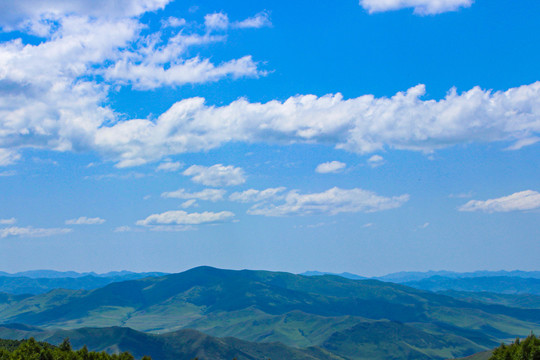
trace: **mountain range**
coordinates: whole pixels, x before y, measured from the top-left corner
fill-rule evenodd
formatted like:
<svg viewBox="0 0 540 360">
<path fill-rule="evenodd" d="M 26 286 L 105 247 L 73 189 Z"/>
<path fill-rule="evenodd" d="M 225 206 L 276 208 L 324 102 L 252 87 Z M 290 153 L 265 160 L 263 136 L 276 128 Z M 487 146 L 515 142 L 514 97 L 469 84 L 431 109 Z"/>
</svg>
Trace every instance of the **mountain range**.
<svg viewBox="0 0 540 360">
<path fill-rule="evenodd" d="M 345 359 L 443 359 L 464 356 L 495 347 L 502 342 L 540 330 L 540 309 L 508 306 L 476 300 L 467 300 L 377 280 L 354 280 L 332 275 L 306 276 L 280 272 L 241 270 L 237 271 L 200 267 L 181 273 L 112 283 L 94 290 L 75 290 L 57 289 L 44 294 L 30 295 L 0 294 L 0 322 L 9 328 L 9 324 L 22 323 L 37 331 L 75 331 L 84 328 L 102 328 L 121 327 L 153 336 L 172 334 L 191 329 L 202 332 L 211 339 L 232 339 L 249 343 L 268 344 L 279 342 L 283 346 L 310 351 L 309 356 L 322 359 L 328 356 Z M 119 346 L 121 351 L 133 351 Z M 6 332 L 0 335 L 14 337 Z"/>
</svg>

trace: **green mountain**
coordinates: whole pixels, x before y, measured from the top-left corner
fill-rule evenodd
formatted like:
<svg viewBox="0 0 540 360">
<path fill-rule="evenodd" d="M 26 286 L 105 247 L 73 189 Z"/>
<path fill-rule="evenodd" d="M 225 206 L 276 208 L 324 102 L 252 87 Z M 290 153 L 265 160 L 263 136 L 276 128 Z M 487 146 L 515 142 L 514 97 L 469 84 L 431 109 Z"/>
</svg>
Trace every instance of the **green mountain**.
<svg viewBox="0 0 540 360">
<path fill-rule="evenodd" d="M 17 298 L 12 295 L 0 296 L 0 323 L 21 323 L 48 328 L 76 329 L 82 327 L 99 327 L 122 326 L 155 334 L 193 328 L 215 337 L 235 337 L 243 341 L 269 343 L 278 341 L 288 346 L 303 348 L 316 347 L 349 359 L 363 359 L 364 353 L 371 359 L 387 359 L 390 354 L 386 349 L 391 349 L 397 358 L 429 358 L 440 359 L 464 356 L 480 351 L 491 349 L 499 343 L 540 330 L 540 310 L 520 308 L 466 301 L 397 284 L 371 280 L 352 280 L 337 276 L 304 276 L 278 272 L 222 270 L 208 267 L 200 267 L 178 274 L 115 283 L 90 291 L 55 290 L 45 294 Z M 387 338 L 371 335 L 387 333 Z"/>
<path fill-rule="evenodd" d="M 320 348 L 297 349 L 278 343 L 259 343 L 249 342 L 233 338 L 215 338 L 194 330 L 184 330 L 163 334 L 149 334 L 122 327 L 96 328 L 84 328 L 73 330 L 44 330 L 36 328 L 29 328 L 23 329 L 19 326 L 12 326 L 8 327 L 0 327 L 0 338 L 22 339 L 32 337 L 37 340 L 56 345 L 60 344 L 68 337 L 74 349 L 79 349 L 86 345 L 90 351 L 113 353 L 129 352 L 136 358 L 141 358 L 145 355 L 151 356 L 155 360 L 191 360 L 197 358 L 201 360 L 231 360 L 235 358 L 239 360 L 262 360 L 273 359 L 308 360 L 344 360 L 344 358 L 332 354 Z"/>
</svg>

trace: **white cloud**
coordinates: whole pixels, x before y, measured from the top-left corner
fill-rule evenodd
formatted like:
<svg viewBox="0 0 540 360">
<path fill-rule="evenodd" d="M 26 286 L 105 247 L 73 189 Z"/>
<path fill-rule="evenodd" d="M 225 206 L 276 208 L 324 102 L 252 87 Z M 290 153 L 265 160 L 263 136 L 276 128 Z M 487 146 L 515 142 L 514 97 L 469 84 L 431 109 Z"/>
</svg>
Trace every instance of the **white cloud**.
<svg viewBox="0 0 540 360">
<path fill-rule="evenodd" d="M 17 0 L 1 6 L 0 17 L 0 27 L 8 31 L 14 29 L 30 30 L 35 29 L 43 29 L 50 30 L 46 20 L 53 19 L 57 19 L 69 14 L 73 15 L 110 18 L 120 18 L 136 16 L 146 12 L 164 8 L 171 0 L 94 0 L 90 2 L 86 0 L 50 0 L 46 1 L 36 0 Z M 37 33 L 44 36 L 47 32 L 42 31 Z"/>
<path fill-rule="evenodd" d="M 161 0 L 131 0 L 107 1 L 99 0 L 95 2 L 54 0 L 49 2 L 22 0 L 4 5 L 0 15 L 0 24 L 4 30 L 16 28 L 24 32 L 32 32 L 41 26 L 43 40 L 36 44 L 25 44 L 21 38 L 0 42 L 0 142 L 0 164 L 10 164 L 18 159 L 17 149 L 29 147 L 65 151 L 81 151 L 96 150 L 102 153 L 107 160 L 112 158 L 124 165 L 138 165 L 148 160 L 136 158 L 137 146 L 123 143 L 131 134 L 121 136 L 112 144 L 108 144 L 107 130 L 97 139 L 97 132 L 114 124 L 123 124 L 120 116 L 107 106 L 110 89 L 128 85 L 143 89 L 220 80 L 226 77 L 257 76 L 263 74 L 249 55 L 214 64 L 207 58 L 189 56 L 186 51 L 195 46 L 225 41 L 226 37 L 196 33 L 197 27 L 181 28 L 170 36 L 160 31 L 143 36 L 141 32 L 146 26 L 137 16 L 145 12 L 162 8 L 169 1 Z M 108 145 L 121 150 L 119 155 L 106 149 Z M 133 129 L 133 124 L 147 121 L 134 119 L 128 128 Z"/>
<path fill-rule="evenodd" d="M 98 217 L 93 218 L 89 218 L 84 216 L 74 219 L 70 219 L 65 221 L 65 224 L 70 225 L 89 225 L 102 224 L 107 220 L 102 219 Z"/>
<path fill-rule="evenodd" d="M 9 227 L 7 228 L 0 228 L 0 238 L 15 237 L 46 237 L 56 235 L 64 234 L 68 233 L 72 231 L 71 229 L 63 228 L 44 228 L 22 227 Z"/>
<path fill-rule="evenodd" d="M 206 106 L 203 98 L 191 98 L 176 103 L 156 120 L 135 120 L 119 122 L 113 126 L 104 126 L 97 130 L 95 141 L 96 148 L 120 161 L 121 166 L 137 165 L 174 154 L 207 150 L 232 142 L 285 144 L 296 143 L 308 143 L 331 144 L 338 148 L 357 153 L 369 153 L 389 148 L 428 152 L 458 144 L 504 141 L 519 141 L 533 137 L 540 132 L 540 81 L 532 84 L 497 92 L 485 91 L 477 87 L 459 95 L 454 89 L 442 100 L 420 100 L 425 92 L 424 86 L 420 85 L 389 98 L 375 98 L 372 94 L 346 100 L 339 94 L 320 97 L 310 95 L 293 96 L 284 102 L 250 103 L 243 98 L 224 106 Z"/>
<path fill-rule="evenodd" d="M 249 189 L 242 192 L 237 192 L 233 193 L 229 196 L 229 200 L 243 203 L 256 202 L 262 202 L 270 200 L 274 200 L 283 198 L 282 192 L 283 192 L 287 189 L 284 187 L 279 187 L 277 188 L 270 188 L 263 190 Z"/>
<path fill-rule="evenodd" d="M 540 193 L 532 190 L 527 190 L 525 191 L 517 192 L 508 196 L 483 201 L 479 200 L 471 200 L 459 208 L 460 211 L 482 211 L 490 213 L 497 212 L 525 211 L 540 208 Z"/>
<path fill-rule="evenodd" d="M 234 213 L 228 211 L 224 211 L 215 213 L 216 212 L 188 213 L 181 210 L 177 210 L 173 211 L 169 211 L 159 214 L 153 214 L 147 217 L 146 219 L 137 221 L 137 225 L 147 226 L 158 225 L 196 225 L 200 224 L 222 222 L 231 218 L 234 217 Z"/>
<path fill-rule="evenodd" d="M 186 25 L 186 20 L 181 18 L 171 17 L 161 21 L 162 25 L 162 27 L 181 27 Z"/>
<path fill-rule="evenodd" d="M 315 171 L 318 173 L 335 173 L 339 172 L 345 168 L 346 164 L 342 162 L 336 161 L 330 161 L 332 162 L 327 162 L 319 164 L 316 168 Z"/>
<path fill-rule="evenodd" d="M 422 225 L 417 228 L 419 229 L 425 229 L 431 225 L 429 224 L 431 223 L 427 222 Z"/>
<path fill-rule="evenodd" d="M 134 230 L 129 226 L 119 226 L 114 229 L 114 232 L 120 233 L 123 232 L 129 232 Z"/>
<path fill-rule="evenodd" d="M 197 202 L 196 199 L 191 199 L 184 202 L 180 205 L 182 208 L 186 209 L 193 206 L 197 206 Z"/>
<path fill-rule="evenodd" d="M 223 13 L 218 13 L 208 14 L 204 17 L 205 21 L 205 27 L 211 30 L 224 30 L 228 28 L 229 26 L 229 19 L 227 15 Z"/>
<path fill-rule="evenodd" d="M 0 166 L 5 166 L 10 165 L 14 163 L 20 159 L 20 155 L 16 152 L 8 149 L 4 149 L 0 148 Z"/>
<path fill-rule="evenodd" d="M 237 28 L 259 28 L 272 26 L 268 12 L 264 11 L 255 15 L 254 17 L 248 18 L 242 21 L 237 22 L 232 25 Z"/>
<path fill-rule="evenodd" d="M 370 13 L 382 12 L 398 10 L 406 8 L 413 8 L 415 14 L 422 15 L 429 15 L 438 14 L 450 11 L 455 11 L 463 7 L 470 7 L 474 0 L 360 0 L 360 5 Z"/>
<path fill-rule="evenodd" d="M 268 27 L 272 25 L 270 18 L 269 13 L 265 11 L 259 13 L 254 16 L 241 21 L 234 22 L 230 22 L 227 14 L 223 13 L 217 13 L 209 14 L 205 16 L 205 24 L 206 28 L 210 30 L 214 30 L 223 31 L 228 29 L 229 27 L 242 29 L 249 28 L 257 28 Z"/>
<path fill-rule="evenodd" d="M 257 204 L 248 210 L 248 213 L 254 215 L 277 216 L 318 214 L 318 213 L 334 215 L 341 213 L 366 212 L 376 212 L 400 207 L 409 200 L 409 195 L 405 194 L 400 196 L 390 197 L 386 197 L 380 196 L 370 191 L 357 188 L 351 189 L 342 189 L 335 187 L 321 193 L 301 194 L 294 190 L 289 192 L 286 196 L 284 204 Z"/>
<path fill-rule="evenodd" d="M 246 180 L 244 172 L 242 168 L 231 166 L 233 165 L 225 166 L 221 164 L 217 164 L 209 167 L 198 165 L 193 165 L 184 171 L 183 175 L 192 177 L 192 181 L 198 183 L 208 186 L 213 186 L 217 187 L 222 186 L 233 186 L 243 184 Z"/>
<path fill-rule="evenodd" d="M 28 0 L 9 3 L 0 15 L 0 25 L 27 29 L 19 23 L 23 17 L 37 23 L 50 20 L 54 25 L 40 44 L 26 44 L 20 39 L 0 43 L 0 135 L 1 163 L 11 163 L 17 160 L 17 150 L 30 147 L 60 151 L 94 151 L 121 167 L 136 166 L 177 154 L 210 150 L 231 142 L 285 144 L 300 143 L 323 144 L 357 153 L 372 153 L 387 148 L 428 152 L 458 144 L 504 141 L 514 143 L 508 147 L 515 150 L 535 143 L 540 136 L 540 82 L 497 92 L 475 88 L 461 94 L 452 89 L 442 100 L 424 100 L 425 88 L 419 85 L 389 98 L 368 95 L 345 100 L 340 94 L 322 96 L 296 95 L 283 102 L 251 103 L 244 98 L 222 106 L 206 106 L 204 98 L 191 98 L 177 102 L 167 111 L 156 118 L 125 120 L 107 106 L 110 89 L 128 85 L 143 89 L 219 80 L 225 77 L 258 76 L 262 73 L 249 55 L 214 65 L 208 58 L 189 57 L 187 50 L 197 46 L 226 40 L 225 35 L 195 32 L 198 27 L 182 27 L 170 37 L 158 32 L 143 36 L 141 32 L 145 26 L 137 16 L 143 12 L 162 8 L 168 1 L 122 0 L 116 5 L 100 0 L 101 8 L 83 1 L 70 2 L 55 0 L 46 3 Z M 94 80 L 105 76 L 105 83 Z"/>
<path fill-rule="evenodd" d="M 16 219 L 12 217 L 13 218 L 4 219 L 0 219 L 0 225 L 12 225 L 16 223 Z"/>
<path fill-rule="evenodd" d="M 383 157 L 379 155 L 372 155 L 367 161 L 368 165 L 372 167 L 377 167 L 383 165 L 384 163 L 385 162 Z"/>
<path fill-rule="evenodd" d="M 184 166 L 184 164 L 180 162 L 164 162 L 159 165 L 156 170 L 159 171 L 171 172 L 179 170 L 180 168 Z"/>
<path fill-rule="evenodd" d="M 184 189 L 180 189 L 172 192 L 164 192 L 161 196 L 165 198 L 190 199 L 195 199 L 215 202 L 218 201 L 223 200 L 223 196 L 225 195 L 226 191 L 222 189 L 205 189 L 199 192 L 191 193 L 188 192 Z"/>
</svg>

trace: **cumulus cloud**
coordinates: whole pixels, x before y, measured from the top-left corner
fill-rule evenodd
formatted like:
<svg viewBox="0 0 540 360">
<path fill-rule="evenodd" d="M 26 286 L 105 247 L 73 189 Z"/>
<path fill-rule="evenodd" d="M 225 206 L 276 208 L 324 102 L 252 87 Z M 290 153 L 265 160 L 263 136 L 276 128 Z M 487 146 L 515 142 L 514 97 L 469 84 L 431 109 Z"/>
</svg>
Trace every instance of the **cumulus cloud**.
<svg viewBox="0 0 540 360">
<path fill-rule="evenodd" d="M 106 220 L 103 219 L 98 217 L 93 218 L 89 218 L 84 216 L 78 218 L 66 220 L 64 224 L 71 225 L 90 225 L 103 224 Z"/>
<path fill-rule="evenodd" d="M 321 193 L 301 194 L 295 190 L 290 191 L 285 197 L 283 204 L 257 204 L 248 210 L 248 213 L 253 215 L 276 216 L 297 215 L 324 214 L 335 215 L 341 213 L 368 212 L 375 212 L 397 208 L 401 206 L 409 200 L 409 195 L 405 194 L 400 196 L 390 197 L 379 196 L 373 192 L 357 188 L 349 189 L 342 189 L 335 187 Z"/>
<path fill-rule="evenodd" d="M 98 129 L 121 123 L 119 115 L 107 106 L 110 89 L 128 86 L 144 89 L 220 80 L 226 77 L 257 76 L 261 74 L 251 56 L 247 55 L 215 64 L 208 58 L 188 56 L 187 49 L 206 44 L 225 41 L 225 35 L 197 34 L 197 27 L 185 28 L 177 22 L 179 30 L 141 34 L 146 25 L 137 16 L 145 12 L 163 8 L 168 0 L 142 0 L 98 1 L 91 4 L 87 1 L 65 1 L 55 0 L 45 3 L 41 1 L 23 0 L 4 4 L 0 13 L 0 25 L 4 31 L 15 29 L 34 34 L 38 28 L 43 40 L 36 44 L 27 44 L 20 38 L 0 42 L 0 133 L 0 164 L 11 164 L 19 158 L 15 150 L 27 147 L 42 148 L 60 151 L 80 151 L 97 150 L 108 145 L 107 131 L 96 139 Z M 145 162 L 128 153 L 138 152 L 131 144 L 122 144 L 123 149 L 119 158 L 104 149 L 103 155 L 107 158 L 111 155 L 123 165 L 136 165 Z M 134 129 L 137 119 L 125 128 Z M 120 144 L 126 140 L 126 136 L 119 136 Z"/>
<path fill-rule="evenodd" d="M 382 12 L 398 10 L 406 8 L 413 8 L 415 14 L 422 15 L 429 15 L 438 14 L 451 11 L 455 11 L 459 9 L 472 6 L 473 0 L 360 0 L 360 5 L 370 13 Z"/>
<path fill-rule="evenodd" d="M 242 192 L 237 192 L 233 193 L 229 196 L 229 200 L 243 203 L 258 202 L 262 202 L 270 200 L 274 200 L 283 198 L 282 193 L 287 189 L 284 187 L 279 187 L 275 188 L 270 188 L 263 190 L 249 189 Z"/>
<path fill-rule="evenodd" d="M 12 217 L 13 218 L 1 219 L 0 220 L 0 225 L 12 225 L 16 223 L 16 219 Z"/>
<path fill-rule="evenodd" d="M 234 213 L 229 211 L 215 212 L 190 213 L 180 210 L 168 211 L 163 213 L 150 215 L 146 219 L 137 221 L 137 225 L 147 226 L 158 225 L 196 225 L 200 224 L 222 222 L 231 218 L 234 217 Z"/>
<path fill-rule="evenodd" d="M 525 191 L 517 192 L 508 196 L 493 199 L 483 200 L 471 200 L 459 208 L 460 211 L 481 211 L 490 213 L 497 212 L 525 211 L 540 208 L 540 193 L 532 190 L 527 190 Z"/>
<path fill-rule="evenodd" d="M 70 15 L 88 16 L 93 17 L 120 18 L 136 16 L 146 12 L 164 8 L 171 0 L 117 0 L 113 1 L 105 0 L 94 0 L 90 2 L 86 0 L 49 0 L 45 2 L 40 0 L 19 0 L 8 3 L 10 5 L 0 5 L 0 27 L 5 30 L 9 31 L 14 29 L 29 30 L 43 30 L 41 31 L 33 31 L 40 35 L 46 35 L 45 30 L 50 30 L 46 20 L 57 19 L 69 14 Z"/>
<path fill-rule="evenodd" d="M 155 169 L 158 171 L 171 172 L 179 170 L 184 164 L 180 162 L 166 162 L 159 164 L 159 166 Z"/>
<path fill-rule="evenodd" d="M 246 180 L 244 172 L 242 168 L 231 166 L 233 165 L 225 166 L 221 164 L 217 164 L 209 167 L 198 165 L 193 165 L 184 171 L 182 175 L 191 176 L 193 182 L 202 184 L 208 186 L 220 187 L 221 186 L 233 186 L 243 184 Z"/>
<path fill-rule="evenodd" d="M 215 202 L 223 199 L 224 194 L 225 196 L 226 191 L 222 189 L 205 189 L 199 192 L 190 193 L 184 189 L 180 189 L 172 192 L 164 192 L 161 196 L 165 198 L 190 199 L 195 199 Z"/>
<path fill-rule="evenodd" d="M 383 157 L 379 155 L 372 155 L 367 161 L 368 165 L 372 167 L 377 167 L 383 165 L 384 163 L 385 162 Z"/>
<path fill-rule="evenodd" d="M 65 234 L 70 232 L 73 230 L 66 228 L 44 228 L 22 227 L 9 227 L 5 228 L 0 228 L 0 238 L 15 237 L 46 237 L 56 235 Z"/>
<path fill-rule="evenodd" d="M 222 106 L 208 106 L 203 98 L 190 98 L 175 103 L 164 113 L 154 118 L 125 120 L 107 106 L 110 89 L 126 86 L 144 89 L 210 81 L 231 77 L 260 75 L 256 62 L 248 55 L 216 64 L 206 58 L 187 56 L 193 47 L 227 40 L 225 35 L 211 32 L 196 33 L 198 27 L 186 28 L 181 26 L 172 30 L 142 35 L 145 25 L 137 16 L 144 12 L 159 9 L 166 5 L 166 0 L 124 0 L 90 7 L 86 1 L 51 1 L 44 5 L 38 1 L 25 0 L 9 3 L 0 13 L 0 24 L 6 29 L 11 26 L 27 31 L 18 18 L 36 22 L 49 21 L 54 24 L 40 44 L 27 44 L 21 39 L 0 42 L 0 164 L 11 164 L 18 159 L 17 151 L 28 147 L 62 151 L 94 151 L 121 167 L 136 166 L 177 154 L 210 150 L 232 142 L 286 144 L 299 143 L 322 144 L 361 154 L 376 152 L 388 148 L 428 152 L 458 144 L 504 141 L 514 150 L 534 144 L 540 137 L 540 82 L 503 91 L 483 90 L 477 87 L 460 94 L 453 89 L 441 100 L 424 100 L 425 86 L 419 85 L 390 97 L 377 98 L 370 94 L 346 100 L 340 93 L 322 96 L 298 95 L 281 102 L 253 103 L 243 98 Z M 264 19 L 263 12 L 252 19 Z M 439 0 L 439 4 L 449 4 L 449 0 Z M 218 26 L 215 18 L 208 26 Z"/>
<path fill-rule="evenodd" d="M 428 152 L 458 144 L 503 141 L 519 141 L 534 137 L 540 132 L 540 82 L 498 92 L 486 91 L 476 87 L 461 94 L 452 89 L 442 100 L 421 100 L 426 90 L 422 84 L 388 98 L 378 98 L 368 95 L 346 100 L 340 94 L 318 97 L 311 95 L 297 95 L 283 102 L 253 103 L 241 99 L 224 106 L 207 106 L 203 98 L 191 98 L 176 103 L 156 120 L 135 120 L 125 121 L 98 129 L 95 138 L 95 147 L 120 160 L 122 166 L 136 165 L 159 159 L 167 155 L 208 150 L 230 142 L 286 144 L 295 143 L 316 143 L 330 145 L 355 153 L 369 153 L 389 148 Z"/>
<path fill-rule="evenodd" d="M 315 171 L 318 173 L 335 173 L 339 172 L 345 168 L 346 164 L 342 162 L 336 161 L 330 161 L 332 162 L 327 162 L 319 164 L 316 168 Z"/>
</svg>

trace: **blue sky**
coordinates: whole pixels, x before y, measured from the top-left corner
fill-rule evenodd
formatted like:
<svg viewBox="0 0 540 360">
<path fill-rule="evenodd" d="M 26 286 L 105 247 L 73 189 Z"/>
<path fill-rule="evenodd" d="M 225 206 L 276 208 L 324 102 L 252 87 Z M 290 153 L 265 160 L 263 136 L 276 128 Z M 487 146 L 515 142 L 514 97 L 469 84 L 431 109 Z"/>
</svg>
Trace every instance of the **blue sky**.
<svg viewBox="0 0 540 360">
<path fill-rule="evenodd" d="M 135 0 L 97 1 L 24 0 L 0 5 L 0 270 L 12 272 L 38 268 L 102 272 L 118 270 L 177 272 L 199 265 L 298 272 L 313 270 L 377 275 L 404 270 L 538 270 L 540 223 L 540 3 L 536 0 L 455 0 L 225 1 Z"/>
</svg>

